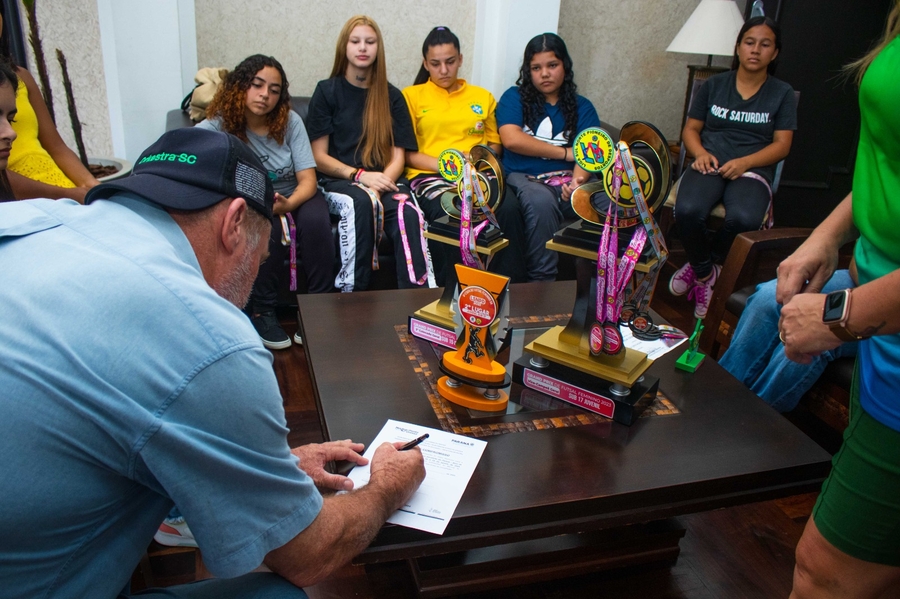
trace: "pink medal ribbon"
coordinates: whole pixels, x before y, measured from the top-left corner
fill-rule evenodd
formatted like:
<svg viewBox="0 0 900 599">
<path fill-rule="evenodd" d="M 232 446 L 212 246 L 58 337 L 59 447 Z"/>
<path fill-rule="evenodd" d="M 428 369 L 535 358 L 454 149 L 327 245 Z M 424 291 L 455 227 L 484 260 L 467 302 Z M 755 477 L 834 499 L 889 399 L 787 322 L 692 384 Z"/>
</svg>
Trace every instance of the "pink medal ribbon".
<svg viewBox="0 0 900 599">
<path fill-rule="evenodd" d="M 294 219 L 290 211 L 286 215 L 289 226 L 290 244 L 290 291 L 297 291 L 297 257 L 296 228 Z"/>
<path fill-rule="evenodd" d="M 773 194 L 772 189 L 768 181 L 763 177 L 757 173 L 748 171 L 742 174 L 741 177 L 744 177 L 759 181 L 766 187 L 769 197 L 769 203 L 766 212 L 766 220 L 764 224 L 764 228 L 769 229 L 774 226 L 773 199 Z"/>
<path fill-rule="evenodd" d="M 635 205 L 641 217 L 642 227 L 635 230 L 634 237 L 641 236 L 640 246 L 634 246 L 637 251 L 633 258 L 636 262 L 640 255 L 647 240 L 651 243 L 657 262 L 636 286 L 628 302 L 635 304 L 640 311 L 646 310 L 649 299 L 646 292 L 655 285 L 660 270 L 668 255 L 663 237 L 650 211 L 642 191 L 635 166 L 627 143 L 620 141 L 617 145 L 617 155 L 621 156 L 622 161 L 634 199 Z M 622 284 L 627 285 L 627 278 Z"/>
<path fill-rule="evenodd" d="M 571 182 L 573 178 L 573 171 L 569 170 L 565 170 L 561 171 L 554 171 L 533 176 L 534 175 L 526 175 L 527 179 L 531 181 L 539 182 L 552 187 L 560 187 Z"/>
<path fill-rule="evenodd" d="M 472 166 L 472 178 L 471 180 L 478 206 L 488 222 L 482 222 L 476 230 L 475 237 L 479 234 L 484 227 L 489 223 L 499 229 L 500 227 L 495 215 L 485 199 L 484 194 L 474 168 Z"/>
<path fill-rule="evenodd" d="M 461 199 L 461 205 L 459 241 L 461 255 L 464 265 L 473 268 L 484 270 L 484 265 L 476 251 L 476 242 L 477 236 L 490 221 L 485 220 L 473 229 L 472 224 L 472 212 L 474 200 L 473 186 L 477 186 L 480 193 L 480 186 L 475 178 L 474 170 L 471 164 L 466 162 L 464 166 L 464 193 Z"/>
<path fill-rule="evenodd" d="M 279 216 L 282 230 L 281 239 L 282 245 L 290 247 L 290 290 L 295 292 L 297 285 L 297 280 L 296 273 L 297 269 L 296 252 L 296 229 L 294 220 L 292 214 L 289 212 Z"/>
<path fill-rule="evenodd" d="M 622 166 L 618 161 L 614 167 L 613 190 L 614 200 L 609 203 L 598 250 L 596 285 L 596 308 L 595 323 L 591 326 L 589 348 L 592 355 L 606 354 L 615 355 L 622 351 L 623 346 L 621 333 L 618 329 L 617 319 L 613 320 L 616 301 L 617 270 L 616 255 L 618 243 L 618 207 L 617 202 L 621 185 Z"/>
<path fill-rule="evenodd" d="M 404 194 L 395 194 L 394 199 L 399 201 L 398 212 L 398 220 L 406 263 L 410 282 L 418 286 L 423 285 L 429 277 L 429 261 L 427 253 L 427 244 L 424 234 L 424 214 L 416 204 L 410 200 L 408 195 Z M 412 254 L 405 227 L 404 208 L 406 204 L 409 204 L 417 214 L 419 227 L 421 245 L 423 253 L 425 265 L 425 271 L 420 279 L 416 279 L 415 276 Z"/>
</svg>

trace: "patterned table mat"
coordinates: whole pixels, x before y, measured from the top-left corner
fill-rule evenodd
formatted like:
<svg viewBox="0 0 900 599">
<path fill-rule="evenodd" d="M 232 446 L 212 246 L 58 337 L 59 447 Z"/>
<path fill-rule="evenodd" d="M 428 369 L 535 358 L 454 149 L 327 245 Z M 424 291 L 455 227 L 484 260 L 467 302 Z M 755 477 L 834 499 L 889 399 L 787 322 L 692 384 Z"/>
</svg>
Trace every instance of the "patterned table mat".
<svg viewBox="0 0 900 599">
<path fill-rule="evenodd" d="M 541 416 L 541 412 L 536 411 L 533 418 L 509 422 L 463 423 L 449 402 L 444 401 L 438 393 L 437 380 L 442 375 L 438 369 L 436 376 L 418 344 L 428 343 L 409 336 L 407 325 L 396 325 L 395 330 L 412 367 L 423 387 L 443 430 L 457 434 L 480 437 L 527 431 L 570 427 L 610 422 L 609 418 L 571 406 L 577 413 L 560 416 Z M 640 417 L 676 415 L 681 412 L 663 392 L 659 391 L 656 398 Z M 568 320 L 569 315 L 546 315 L 548 316 L 518 317 L 509 319 L 511 325 L 558 322 Z"/>
</svg>

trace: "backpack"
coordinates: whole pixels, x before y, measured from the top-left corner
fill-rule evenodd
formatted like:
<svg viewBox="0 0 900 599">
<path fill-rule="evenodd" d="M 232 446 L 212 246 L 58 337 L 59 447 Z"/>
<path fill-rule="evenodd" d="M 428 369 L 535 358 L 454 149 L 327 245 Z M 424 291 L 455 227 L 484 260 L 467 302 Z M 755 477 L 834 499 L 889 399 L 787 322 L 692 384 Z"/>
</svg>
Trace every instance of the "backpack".
<svg viewBox="0 0 900 599">
<path fill-rule="evenodd" d="M 225 68 L 205 67 L 198 70 L 195 76 L 196 87 L 183 99 L 181 106 L 182 111 L 189 115 L 190 119 L 194 122 L 200 122 L 206 118 L 206 109 L 213 98 L 219 86 L 227 75 L 229 71 Z"/>
</svg>

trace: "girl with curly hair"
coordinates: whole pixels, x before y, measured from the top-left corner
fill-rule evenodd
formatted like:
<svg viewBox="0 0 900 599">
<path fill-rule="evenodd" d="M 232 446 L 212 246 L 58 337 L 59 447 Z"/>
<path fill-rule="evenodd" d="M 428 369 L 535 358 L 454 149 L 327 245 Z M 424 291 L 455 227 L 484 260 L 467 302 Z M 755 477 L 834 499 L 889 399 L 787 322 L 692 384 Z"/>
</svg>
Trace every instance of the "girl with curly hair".
<svg viewBox="0 0 900 599">
<path fill-rule="evenodd" d="M 316 187 L 315 162 L 304 125 L 298 114 L 291 109 L 288 81 L 282 66 L 275 58 L 254 54 L 243 61 L 228 74 L 207 109 L 207 120 L 200 123 L 199 127 L 231 133 L 247 143 L 267 169 L 276 193 L 268 258 L 262 264 L 246 309 L 265 346 L 271 349 L 283 349 L 291 346 L 291 340 L 281 327 L 275 315 L 279 279 L 289 248 L 297 252 L 306 275 L 310 294 L 331 291 L 334 256 L 334 244 L 326 200 Z M 295 224 L 295 233 L 291 234 L 291 219 Z M 296 263 L 296 255 L 291 258 L 292 269 Z M 293 338 L 300 343 L 299 334 Z"/>
<path fill-rule="evenodd" d="M 517 84 L 502 95 L 496 112 L 500 135 L 505 150 L 503 163 L 508 173 L 507 181 L 519 198 L 524 219 L 527 244 L 526 261 L 529 280 L 556 280 L 558 253 L 546 249 L 545 245 L 559 228 L 563 218 L 576 216 L 569 202 L 571 190 L 587 180 L 590 175 L 574 163 L 573 141 L 576 134 L 588 127 L 600 127 L 600 121 L 593 104 L 587 99 L 577 94 L 571 59 L 564 41 L 557 34 L 545 33 L 532 38 L 526 46 Z"/>
<path fill-rule="evenodd" d="M 458 38 L 448 27 L 438 26 L 428 33 L 422 47 L 423 62 L 415 83 L 402 91 L 408 105 L 419 149 L 406 152 L 407 174 L 429 223 L 445 214 L 439 197 L 446 192 L 456 193 L 456 184 L 445 181 L 438 173 L 438 157 L 442 151 L 453 148 L 467 155 L 476 144 L 486 145 L 498 153 L 501 149 L 495 114 L 496 102 L 489 90 L 469 84 L 458 75 L 463 59 Z M 489 270 L 509 277 L 514 282 L 524 282 L 524 235 L 518 201 L 507 189 L 507 194 L 497 206 L 495 214 L 503 234 L 509 241 L 509 246 L 498 253 L 489 263 Z M 435 265 L 437 282 L 443 286 L 449 268 L 460 259 L 459 251 L 443 243 L 431 243 L 430 248 Z"/>
<path fill-rule="evenodd" d="M 318 82 L 310 103 L 308 123 L 320 184 L 324 190 L 331 212 L 339 216 L 339 247 L 341 267 L 334 284 L 343 292 L 368 289 L 373 270 L 379 269 L 377 246 L 381 235 L 386 231 L 393 243 L 398 287 L 405 288 L 433 285 L 429 260 L 424 248 L 421 215 L 405 180 L 401 178 L 404 167 L 404 150 L 417 150 L 416 140 L 402 94 L 387 81 L 383 38 L 377 24 L 368 16 L 354 16 L 344 25 L 338 39 L 331 78 Z"/>
</svg>

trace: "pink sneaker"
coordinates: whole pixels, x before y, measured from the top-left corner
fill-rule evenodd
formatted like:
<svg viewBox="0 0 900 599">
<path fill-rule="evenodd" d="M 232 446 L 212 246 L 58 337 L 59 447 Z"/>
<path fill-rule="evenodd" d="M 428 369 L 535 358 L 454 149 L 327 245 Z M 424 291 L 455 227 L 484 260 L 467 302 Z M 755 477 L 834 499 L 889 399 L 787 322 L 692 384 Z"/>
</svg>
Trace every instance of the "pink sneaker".
<svg viewBox="0 0 900 599">
<path fill-rule="evenodd" d="M 696 276 L 689 262 L 676 271 L 669 282 L 669 289 L 673 296 L 681 296 L 689 292 L 694 286 L 696 282 Z"/>
<path fill-rule="evenodd" d="M 695 303 L 694 317 L 698 319 L 703 319 L 707 314 L 713 292 L 713 288 L 721 270 L 721 266 L 717 265 L 713 265 L 713 270 L 710 277 L 704 281 L 696 280 L 694 286 L 688 294 L 688 299 L 693 299 Z"/>
</svg>

